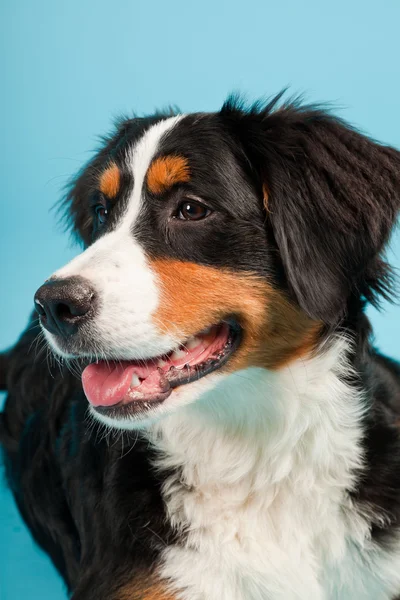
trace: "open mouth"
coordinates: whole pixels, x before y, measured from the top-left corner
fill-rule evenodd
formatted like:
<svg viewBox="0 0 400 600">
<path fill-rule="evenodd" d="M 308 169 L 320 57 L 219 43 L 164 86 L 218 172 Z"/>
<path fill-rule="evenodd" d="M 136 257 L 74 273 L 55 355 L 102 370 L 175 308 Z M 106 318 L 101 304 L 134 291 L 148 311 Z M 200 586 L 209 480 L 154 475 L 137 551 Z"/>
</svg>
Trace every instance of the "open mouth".
<svg viewBox="0 0 400 600">
<path fill-rule="evenodd" d="M 145 360 L 127 361 L 101 361 L 87 365 L 82 374 L 82 383 L 87 398 L 95 410 L 110 417 L 121 417 L 145 412 L 164 402 L 176 387 L 185 385 L 206 376 L 224 365 L 240 344 L 240 328 L 236 323 L 224 321 L 207 329 L 190 338 L 177 349 L 167 354 Z"/>
</svg>

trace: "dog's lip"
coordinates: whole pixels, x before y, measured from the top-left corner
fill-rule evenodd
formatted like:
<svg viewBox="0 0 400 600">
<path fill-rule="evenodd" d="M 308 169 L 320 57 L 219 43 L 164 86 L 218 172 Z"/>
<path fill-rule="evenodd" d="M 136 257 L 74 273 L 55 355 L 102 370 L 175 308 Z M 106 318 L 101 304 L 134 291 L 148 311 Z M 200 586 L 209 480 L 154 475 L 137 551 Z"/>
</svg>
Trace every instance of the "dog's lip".
<svg viewBox="0 0 400 600">
<path fill-rule="evenodd" d="M 177 351 L 145 361 L 118 361 L 93 363 L 86 368 L 82 375 L 83 386 L 87 397 L 94 409 L 101 413 L 130 412 L 142 412 L 166 400 L 175 388 L 196 381 L 220 368 L 228 361 L 239 345 L 241 336 L 241 329 L 235 321 L 225 320 L 188 340 L 192 347 L 188 348 L 183 345 Z"/>
</svg>

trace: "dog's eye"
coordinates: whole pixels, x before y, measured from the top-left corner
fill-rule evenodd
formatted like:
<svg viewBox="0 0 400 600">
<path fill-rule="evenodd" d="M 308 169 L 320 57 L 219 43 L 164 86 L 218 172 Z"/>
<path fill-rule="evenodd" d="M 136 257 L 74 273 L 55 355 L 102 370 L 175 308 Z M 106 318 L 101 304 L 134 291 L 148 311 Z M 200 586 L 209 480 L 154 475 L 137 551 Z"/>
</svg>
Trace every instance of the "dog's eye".
<svg viewBox="0 0 400 600">
<path fill-rule="evenodd" d="M 99 204 L 94 207 L 94 211 L 97 221 L 98 225 L 102 225 L 107 221 L 108 215 L 108 209 L 103 204 Z"/>
<path fill-rule="evenodd" d="M 177 214 L 177 218 L 188 221 L 189 220 L 194 221 L 203 219 L 211 214 L 211 210 L 206 206 L 199 202 L 191 200 L 186 200 L 178 206 Z"/>
</svg>

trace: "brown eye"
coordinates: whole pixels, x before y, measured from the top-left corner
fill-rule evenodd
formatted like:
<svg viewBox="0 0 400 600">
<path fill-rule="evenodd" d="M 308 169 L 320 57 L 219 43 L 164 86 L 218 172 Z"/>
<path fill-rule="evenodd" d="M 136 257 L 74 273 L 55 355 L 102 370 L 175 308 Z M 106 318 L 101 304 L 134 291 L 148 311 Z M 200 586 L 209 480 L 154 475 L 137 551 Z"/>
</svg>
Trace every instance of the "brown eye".
<svg viewBox="0 0 400 600">
<path fill-rule="evenodd" d="M 182 220 L 199 220 L 203 219 L 208 216 L 212 212 L 207 207 L 200 203 L 191 200 L 187 200 L 179 205 L 177 213 L 177 217 Z"/>
</svg>

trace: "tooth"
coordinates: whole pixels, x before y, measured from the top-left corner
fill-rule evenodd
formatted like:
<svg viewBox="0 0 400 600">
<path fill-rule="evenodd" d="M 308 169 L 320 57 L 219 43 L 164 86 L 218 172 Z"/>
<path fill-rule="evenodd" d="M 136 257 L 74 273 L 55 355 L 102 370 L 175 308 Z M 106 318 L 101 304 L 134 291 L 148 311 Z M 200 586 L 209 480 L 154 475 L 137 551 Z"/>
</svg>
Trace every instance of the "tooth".
<svg viewBox="0 0 400 600">
<path fill-rule="evenodd" d="M 184 350 L 178 349 L 172 353 L 171 358 L 172 361 L 181 359 L 182 358 L 186 356 L 186 354 Z"/>
<path fill-rule="evenodd" d="M 134 388 L 139 386 L 140 384 L 140 380 L 138 376 L 134 373 L 131 380 L 131 387 L 133 387 Z"/>
<path fill-rule="evenodd" d="M 185 345 L 188 350 L 192 350 L 198 347 L 201 343 L 201 339 L 200 339 L 197 337 L 191 337 L 187 342 Z"/>
<path fill-rule="evenodd" d="M 160 358 L 157 362 L 157 367 L 163 368 L 161 367 L 163 367 L 167 364 L 166 361 L 165 361 L 161 359 Z"/>
</svg>

